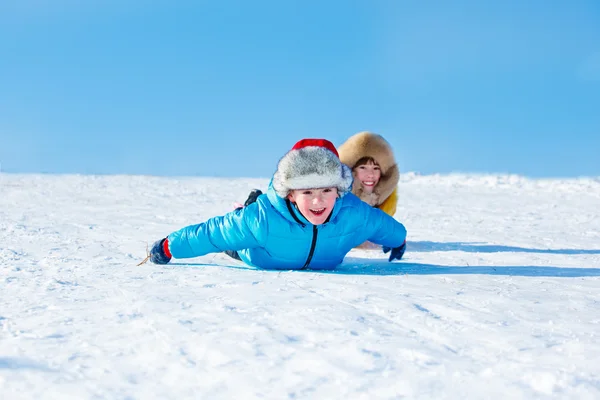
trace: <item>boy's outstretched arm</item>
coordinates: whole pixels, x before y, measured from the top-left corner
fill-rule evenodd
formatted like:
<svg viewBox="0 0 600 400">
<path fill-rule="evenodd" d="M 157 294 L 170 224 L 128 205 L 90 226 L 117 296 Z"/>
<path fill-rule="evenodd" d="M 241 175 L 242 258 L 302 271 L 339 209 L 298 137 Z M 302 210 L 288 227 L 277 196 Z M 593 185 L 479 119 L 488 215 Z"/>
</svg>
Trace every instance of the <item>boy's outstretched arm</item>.
<svg viewBox="0 0 600 400">
<path fill-rule="evenodd" d="M 407 231 L 403 224 L 399 222 L 384 212 L 376 208 L 370 207 L 370 212 L 367 221 L 374 221 L 373 228 L 369 241 L 382 245 L 384 253 L 387 253 L 391 251 L 389 259 L 390 262 L 396 259 L 400 261 L 406 249 L 406 241 Z"/>
<path fill-rule="evenodd" d="M 187 258 L 199 256 L 211 253 L 221 252 L 225 250 L 238 250 L 260 246 L 261 238 L 266 237 L 267 223 L 264 214 L 255 204 L 232 212 L 222 216 L 214 217 L 202 223 L 185 227 L 154 243 L 150 252 L 150 259 L 153 263 L 162 264 L 168 263 L 172 257 L 179 258 Z"/>
</svg>

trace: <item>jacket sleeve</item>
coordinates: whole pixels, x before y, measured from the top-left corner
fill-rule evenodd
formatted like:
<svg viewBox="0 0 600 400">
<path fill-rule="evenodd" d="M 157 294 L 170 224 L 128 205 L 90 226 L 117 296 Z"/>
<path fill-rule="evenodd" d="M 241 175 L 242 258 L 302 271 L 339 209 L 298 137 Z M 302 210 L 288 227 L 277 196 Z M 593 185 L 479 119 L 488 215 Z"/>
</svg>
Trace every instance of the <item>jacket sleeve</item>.
<svg viewBox="0 0 600 400">
<path fill-rule="evenodd" d="M 394 189 L 393 191 L 387 199 L 385 199 L 383 203 L 377 207 L 383 211 L 387 214 L 393 217 L 395 214 L 398 200 L 397 189 Z"/>
<path fill-rule="evenodd" d="M 370 223 L 366 225 L 371 228 L 368 240 L 374 243 L 393 248 L 400 246 L 405 242 L 407 234 L 406 229 L 403 224 L 399 222 L 392 217 L 381 210 L 364 203 L 369 209 L 366 221 Z"/>
<path fill-rule="evenodd" d="M 195 257 L 211 253 L 221 252 L 225 250 L 239 250 L 263 246 L 268 230 L 267 220 L 264 210 L 255 203 L 244 208 L 233 211 L 223 216 L 214 217 L 202 223 L 185 227 L 168 235 L 169 249 L 174 258 L 186 258 Z"/>
</svg>

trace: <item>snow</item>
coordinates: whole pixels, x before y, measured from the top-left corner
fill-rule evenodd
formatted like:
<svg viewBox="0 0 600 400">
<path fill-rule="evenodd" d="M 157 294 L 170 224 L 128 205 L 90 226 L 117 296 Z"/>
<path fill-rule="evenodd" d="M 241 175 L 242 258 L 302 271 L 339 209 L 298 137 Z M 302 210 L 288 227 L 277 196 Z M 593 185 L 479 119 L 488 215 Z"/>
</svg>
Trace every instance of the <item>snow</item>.
<svg viewBox="0 0 600 400">
<path fill-rule="evenodd" d="M 0 399 L 120 399 L 253 398 L 426 399 L 600 399 L 600 180 L 595 178 L 534 180 L 516 176 L 403 174 L 397 216 L 409 231 L 408 249 L 402 262 L 389 263 L 381 251 L 353 250 L 337 272 L 288 271 L 278 272 L 254 270 L 219 253 L 166 265 L 137 264 L 145 257 L 145 246 L 179 228 L 229 211 L 235 201 L 244 201 L 251 188 L 266 188 L 267 179 L 165 178 L 142 176 L 104 176 L 0 174 Z"/>
</svg>

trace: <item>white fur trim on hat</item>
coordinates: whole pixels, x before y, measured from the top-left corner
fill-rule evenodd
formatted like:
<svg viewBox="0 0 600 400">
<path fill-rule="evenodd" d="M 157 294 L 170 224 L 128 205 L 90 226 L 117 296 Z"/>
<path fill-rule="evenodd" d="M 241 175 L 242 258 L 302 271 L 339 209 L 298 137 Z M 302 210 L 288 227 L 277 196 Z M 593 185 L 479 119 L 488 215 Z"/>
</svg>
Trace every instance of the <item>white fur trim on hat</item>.
<svg viewBox="0 0 600 400">
<path fill-rule="evenodd" d="M 275 190 L 280 197 L 284 198 L 288 195 L 290 190 L 299 189 L 310 189 L 332 187 L 336 187 L 340 196 L 344 195 L 351 190 L 353 178 L 352 173 L 349 167 L 341 163 L 337 155 L 324 147 L 314 146 L 308 146 L 302 148 L 290 151 L 280 159 L 277 169 L 274 175 L 272 184 Z"/>
</svg>

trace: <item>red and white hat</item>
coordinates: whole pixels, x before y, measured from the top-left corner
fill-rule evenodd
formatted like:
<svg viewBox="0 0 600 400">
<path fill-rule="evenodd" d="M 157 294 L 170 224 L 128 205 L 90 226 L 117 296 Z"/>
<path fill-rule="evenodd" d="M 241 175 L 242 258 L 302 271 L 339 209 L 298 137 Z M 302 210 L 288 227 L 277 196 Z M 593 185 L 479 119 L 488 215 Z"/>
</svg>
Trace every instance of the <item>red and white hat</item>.
<svg viewBox="0 0 600 400">
<path fill-rule="evenodd" d="M 353 179 L 351 169 L 340 161 L 338 153 L 334 145 L 326 139 L 302 139 L 294 145 L 292 149 L 280 159 L 277 169 L 273 177 L 272 185 L 279 196 L 285 198 L 290 190 L 336 187 L 341 197 L 351 190 Z"/>
</svg>

